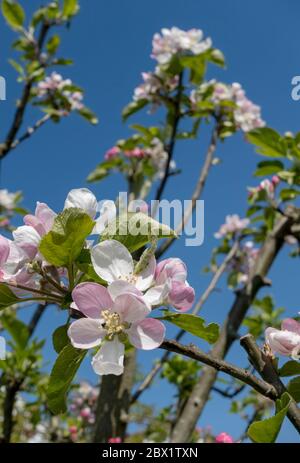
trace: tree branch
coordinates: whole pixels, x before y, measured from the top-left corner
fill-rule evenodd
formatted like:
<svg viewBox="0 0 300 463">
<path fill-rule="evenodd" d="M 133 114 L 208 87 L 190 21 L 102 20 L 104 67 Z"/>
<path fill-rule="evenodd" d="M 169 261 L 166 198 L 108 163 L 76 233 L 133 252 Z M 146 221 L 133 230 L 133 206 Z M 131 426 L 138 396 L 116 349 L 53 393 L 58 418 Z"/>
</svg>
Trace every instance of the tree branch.
<svg viewBox="0 0 300 463">
<path fill-rule="evenodd" d="M 256 343 L 254 338 L 251 334 L 247 334 L 240 339 L 240 344 L 246 351 L 248 355 L 249 359 L 251 363 L 263 379 L 263 380 L 267 382 L 273 386 L 277 393 L 278 397 L 281 397 L 284 392 L 287 392 L 285 385 L 282 382 L 272 362 L 272 359 L 261 350 Z M 291 396 L 291 403 L 290 403 L 287 415 L 289 419 L 294 426 L 300 434 L 300 410 L 295 401 Z"/>
<path fill-rule="evenodd" d="M 201 169 L 199 177 L 197 181 L 195 189 L 192 195 L 191 201 L 186 211 L 182 220 L 175 230 L 176 235 L 180 235 L 193 214 L 197 201 L 200 197 L 203 191 L 212 163 L 215 151 L 217 146 L 218 134 L 218 125 L 217 123 L 212 133 L 211 140 L 206 154 L 204 163 Z M 161 257 L 169 248 L 172 244 L 176 238 L 172 237 L 173 238 L 166 239 L 156 251 L 156 258 Z"/>
<path fill-rule="evenodd" d="M 273 230 L 269 233 L 263 246 L 260 251 L 252 270 L 247 283 L 241 291 L 237 292 L 234 302 L 224 323 L 218 340 L 212 350 L 212 356 L 220 359 L 224 358 L 235 340 L 239 329 L 246 315 L 248 310 L 260 289 L 266 284 L 265 278 L 277 255 L 283 246 L 285 236 L 290 235 L 290 230 L 292 225 L 300 222 L 299 211 L 293 207 L 288 207 L 285 211 L 285 215 L 280 217 L 276 222 Z M 217 378 L 217 371 L 210 368 L 204 368 L 198 383 L 194 387 L 183 411 L 174 428 L 171 440 L 174 442 L 188 442 L 188 441 L 207 402 L 212 388 Z"/>
</svg>

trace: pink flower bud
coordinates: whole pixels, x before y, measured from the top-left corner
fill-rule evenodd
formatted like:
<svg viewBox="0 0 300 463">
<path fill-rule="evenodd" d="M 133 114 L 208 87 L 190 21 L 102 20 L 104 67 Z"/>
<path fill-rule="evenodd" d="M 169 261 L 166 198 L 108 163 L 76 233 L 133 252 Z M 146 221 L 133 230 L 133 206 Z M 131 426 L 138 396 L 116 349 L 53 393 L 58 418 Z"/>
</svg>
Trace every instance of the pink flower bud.
<svg viewBox="0 0 300 463">
<path fill-rule="evenodd" d="M 298 358 L 300 349 L 300 323 L 292 319 L 286 319 L 282 321 L 281 330 L 276 329 L 271 327 L 266 329 L 265 334 L 266 342 L 270 347 L 273 353 L 277 353 L 286 356 L 291 356 L 294 358 Z"/>
<path fill-rule="evenodd" d="M 108 439 L 108 443 L 122 443 L 122 439 L 119 437 L 112 437 Z"/>
<path fill-rule="evenodd" d="M 276 175 L 275 174 L 272 178 L 272 182 L 274 186 L 277 186 L 280 182 L 280 178 Z"/>
<path fill-rule="evenodd" d="M 217 443 L 234 443 L 234 441 L 232 437 L 228 434 L 224 432 L 222 432 L 216 436 L 215 441 Z"/>
<path fill-rule="evenodd" d="M 120 152 L 120 148 L 119 148 L 116 146 L 114 146 L 107 151 L 104 156 L 105 160 L 109 160 L 115 158 Z"/>
<path fill-rule="evenodd" d="M 91 415 L 91 409 L 88 407 L 83 408 L 80 412 L 80 415 L 82 418 L 89 419 Z"/>
<path fill-rule="evenodd" d="M 73 425 L 69 427 L 69 430 L 70 434 L 74 434 L 77 433 L 77 426 L 75 425 Z"/>
</svg>

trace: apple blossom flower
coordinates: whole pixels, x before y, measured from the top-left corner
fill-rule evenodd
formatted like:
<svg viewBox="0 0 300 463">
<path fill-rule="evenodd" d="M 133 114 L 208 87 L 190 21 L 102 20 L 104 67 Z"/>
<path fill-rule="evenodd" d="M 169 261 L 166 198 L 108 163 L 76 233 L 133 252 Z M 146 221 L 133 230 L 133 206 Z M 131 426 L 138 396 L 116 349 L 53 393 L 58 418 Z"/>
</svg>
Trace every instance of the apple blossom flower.
<svg viewBox="0 0 300 463">
<path fill-rule="evenodd" d="M 106 152 L 104 156 L 105 160 L 110 160 L 118 156 L 120 152 L 121 151 L 119 147 L 115 146 L 106 151 Z"/>
<path fill-rule="evenodd" d="M 283 320 L 281 326 L 281 330 L 270 327 L 265 330 L 265 336 L 266 342 L 272 350 L 274 354 L 277 353 L 284 356 L 290 356 L 298 361 L 300 358 L 300 323 L 293 319 L 289 318 Z"/>
<path fill-rule="evenodd" d="M 125 293 L 120 292 L 113 282 L 108 288 L 96 283 L 81 283 L 73 290 L 72 297 L 77 309 L 81 311 L 85 317 L 73 322 L 68 329 L 68 335 L 73 346 L 80 349 L 87 349 L 101 345 L 100 349 L 93 358 L 92 365 L 95 372 L 100 375 L 112 374 L 119 375 L 123 373 L 124 349 L 124 341 L 127 337 L 132 345 L 139 349 L 150 350 L 156 348 L 162 343 L 165 333 L 165 327 L 160 321 L 152 318 L 146 318 L 151 311 L 138 291 Z"/>
<path fill-rule="evenodd" d="M 157 60 L 160 65 L 167 64 L 176 53 L 190 53 L 196 55 L 203 53 L 213 46 L 210 38 L 203 40 L 203 33 L 201 30 L 193 29 L 186 31 L 184 31 L 176 27 L 172 27 L 171 29 L 162 28 L 161 34 L 156 33 L 153 38 L 153 48 L 151 57 Z"/>
<path fill-rule="evenodd" d="M 137 147 L 132 150 L 128 150 L 124 151 L 124 155 L 128 158 L 134 158 L 141 159 L 145 157 L 145 151 L 141 148 Z"/>
<path fill-rule="evenodd" d="M 250 223 L 249 219 L 246 218 L 242 219 L 236 214 L 232 215 L 227 215 L 225 221 L 225 223 L 221 226 L 219 230 L 214 236 L 218 239 L 222 238 L 228 235 L 229 234 L 234 234 L 240 232 L 246 228 L 249 224 Z"/>
<path fill-rule="evenodd" d="M 118 282 L 120 288 L 124 284 L 132 286 L 141 291 L 147 290 L 152 284 L 154 277 L 156 265 L 156 261 L 154 255 L 149 261 L 148 265 L 138 274 L 135 273 L 134 268 L 134 262 L 132 256 L 126 247 L 121 243 L 115 240 L 106 240 L 93 247 L 91 251 L 91 258 L 94 269 L 98 276 L 108 283 Z"/>
<path fill-rule="evenodd" d="M 215 441 L 217 443 L 226 443 L 226 444 L 230 443 L 234 443 L 232 436 L 231 436 L 227 433 L 226 432 L 222 432 L 216 436 Z"/>
<path fill-rule="evenodd" d="M 146 292 L 145 297 L 148 302 L 152 305 L 170 304 L 176 309 L 183 311 L 189 310 L 194 303 L 195 295 L 195 290 L 187 283 L 187 270 L 185 265 L 179 258 L 171 258 L 161 261 L 156 267 L 154 280 L 155 281 L 152 287 Z"/>
<path fill-rule="evenodd" d="M 133 99 L 134 101 L 147 100 L 153 104 L 152 112 L 161 102 L 160 98 L 161 94 L 173 92 L 177 88 L 179 81 L 179 76 L 170 76 L 163 72 L 159 66 L 155 67 L 155 72 L 143 72 L 142 75 L 143 83 L 138 86 L 134 91 Z"/>
<path fill-rule="evenodd" d="M 271 180 L 267 179 L 262 180 L 257 188 L 249 188 L 249 195 L 250 199 L 254 195 L 259 193 L 263 190 L 265 192 L 268 199 L 273 200 L 275 195 L 275 190 L 277 186 L 280 182 L 280 180 L 278 176 L 273 176 Z"/>
</svg>

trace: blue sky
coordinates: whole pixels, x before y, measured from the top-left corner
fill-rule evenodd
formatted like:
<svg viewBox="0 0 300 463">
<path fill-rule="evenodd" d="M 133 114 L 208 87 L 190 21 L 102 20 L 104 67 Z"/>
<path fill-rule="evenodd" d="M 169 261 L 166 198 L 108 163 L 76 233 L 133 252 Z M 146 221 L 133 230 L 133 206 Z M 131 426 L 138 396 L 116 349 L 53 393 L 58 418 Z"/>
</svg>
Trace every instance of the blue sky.
<svg viewBox="0 0 300 463">
<path fill-rule="evenodd" d="M 300 5 L 297 0 L 271 0 L 244 2 L 237 0 L 218 1 L 188 0 L 150 0 L 112 0 L 108 2 L 81 0 L 81 11 L 69 30 L 64 31 L 61 55 L 75 59 L 75 65 L 62 72 L 86 90 L 86 102 L 99 116 L 100 124 L 94 128 L 75 115 L 68 118 L 57 125 L 49 124 L 2 162 L 1 188 L 24 191 L 24 206 L 33 209 L 36 201 L 45 201 L 55 210 L 61 210 L 66 195 L 71 188 L 86 186 L 85 178 L 97 163 L 101 161 L 104 152 L 118 139 L 128 135 L 128 128 L 122 124 L 120 114 L 123 107 L 129 102 L 134 88 L 140 81 L 140 71 L 153 69 L 154 63 L 150 56 L 152 35 L 163 27 L 200 28 L 212 38 L 214 46 L 221 49 L 226 56 L 227 70 L 210 68 L 208 77 L 216 77 L 229 83 L 234 81 L 241 82 L 251 100 L 262 106 L 263 117 L 269 125 L 280 131 L 299 131 L 300 104 L 291 99 L 291 78 L 300 73 L 299 52 L 299 23 Z M 252 175 L 259 157 L 241 136 L 237 135 L 219 147 L 217 154 L 223 162 L 212 170 L 205 192 L 205 243 L 199 249 L 184 247 L 182 240 L 178 240 L 169 253 L 185 260 L 189 268 L 189 279 L 199 296 L 208 283 L 208 277 L 200 271 L 208 262 L 212 248 L 217 243 L 213 236 L 227 213 L 244 214 L 246 207 L 246 186 L 257 184 Z M 174 177 L 166 189 L 165 198 L 189 199 L 192 189 L 192 181 L 196 180 L 208 140 L 206 130 L 196 142 L 181 142 L 176 148 L 176 162 L 184 170 L 181 177 Z M 291 316 L 299 312 L 299 294 L 296 290 L 299 278 L 298 262 L 288 258 L 288 252 L 284 251 L 272 269 L 271 276 L 273 283 L 271 290 L 278 306 L 285 306 Z M 7 101 L 0 104 L 1 139 L 9 126 L 20 87 L 16 82 L 15 72 L 6 61 L 11 54 L 10 44 L 14 36 L 0 19 L 2 45 L 0 52 L 0 73 L 7 80 Z M 200 421 L 201 425 L 211 424 L 215 432 L 227 431 L 238 438 L 241 429 L 239 417 L 228 414 L 229 403 L 214 395 Z M 233 294 L 225 290 L 214 294 L 202 311 L 208 321 L 222 321 L 233 299 Z M 55 359 L 50 340 L 50 330 L 62 322 L 62 316 L 53 308 L 48 311 L 40 326 L 39 335 L 49 337 L 46 358 L 50 363 Z M 113 197 L 126 186 L 117 175 L 91 187 L 99 199 Z M 165 404 L 170 391 L 166 385 L 156 381 L 153 389 L 145 395 L 145 400 L 158 406 Z M 298 436 L 287 422 L 278 441 L 287 442 L 298 442 Z M 230 354 L 230 359 L 245 366 L 246 358 L 236 345 Z M 144 115 L 132 118 L 132 123 L 156 124 L 155 116 Z M 145 371 L 158 353 L 140 355 Z M 96 380 L 87 362 L 81 371 L 81 376 Z M 36 113 L 28 113 L 25 126 L 35 121 Z M 31 9 L 41 4 L 40 0 L 31 0 Z"/>
</svg>

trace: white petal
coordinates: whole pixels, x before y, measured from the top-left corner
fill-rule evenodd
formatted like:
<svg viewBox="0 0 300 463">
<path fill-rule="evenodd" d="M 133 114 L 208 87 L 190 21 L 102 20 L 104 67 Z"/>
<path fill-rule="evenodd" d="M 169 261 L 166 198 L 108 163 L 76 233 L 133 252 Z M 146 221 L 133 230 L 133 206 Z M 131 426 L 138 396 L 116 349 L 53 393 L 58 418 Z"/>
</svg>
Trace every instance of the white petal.
<svg viewBox="0 0 300 463">
<path fill-rule="evenodd" d="M 103 279 L 109 283 L 111 283 L 116 280 L 129 278 L 133 272 L 134 266 L 132 257 L 126 247 L 116 240 L 106 240 L 94 247 L 91 251 L 91 259 L 95 272 Z"/>
<path fill-rule="evenodd" d="M 92 366 L 96 374 L 103 375 L 107 375 L 111 374 L 119 376 L 123 373 L 124 369 L 124 352 L 125 348 L 123 343 L 122 343 L 116 338 L 112 341 L 106 341 L 101 347 L 97 354 L 93 357 L 92 362 Z"/>
<path fill-rule="evenodd" d="M 97 210 L 97 200 L 94 194 L 90 190 L 85 188 L 79 189 L 74 189 L 70 191 L 67 197 L 65 202 L 64 209 L 75 207 L 73 208 L 79 208 L 85 211 L 90 217 L 94 218 L 96 214 Z"/>
<path fill-rule="evenodd" d="M 150 259 L 150 261 L 148 265 L 143 271 L 139 273 L 136 282 L 136 287 L 142 291 L 144 291 L 150 287 L 153 281 L 156 267 L 156 260 L 154 256 Z"/>
<path fill-rule="evenodd" d="M 100 212 L 100 216 L 99 217 L 96 221 L 96 223 L 92 232 L 92 234 L 101 234 L 104 230 L 109 222 L 114 219 L 115 219 L 116 215 L 116 206 L 114 202 L 110 200 L 106 201 L 104 201 L 99 212 Z"/>
<path fill-rule="evenodd" d="M 101 320 L 97 320 L 88 318 L 81 318 L 81 319 L 74 321 L 70 326 L 68 330 L 68 335 L 70 339 L 72 344 L 75 348 L 84 349 L 88 349 L 99 345 L 104 337 L 106 333 L 101 324 Z"/>
<path fill-rule="evenodd" d="M 165 284 L 152 287 L 145 293 L 144 298 L 147 302 L 149 304 L 152 306 L 157 306 L 162 304 L 167 300 L 168 294 L 171 288 L 169 279 Z"/>
<path fill-rule="evenodd" d="M 37 249 L 41 240 L 41 237 L 37 231 L 33 227 L 24 225 L 19 227 L 13 232 L 13 236 L 16 243 L 19 246 L 24 250 L 30 259 L 32 259 L 36 256 Z"/>
<path fill-rule="evenodd" d="M 112 299 L 115 300 L 119 295 L 123 294 L 128 293 L 136 295 L 141 298 L 143 298 L 143 293 L 137 289 L 134 285 L 123 280 L 119 280 L 111 283 L 108 287 L 108 291 Z"/>
</svg>

